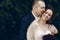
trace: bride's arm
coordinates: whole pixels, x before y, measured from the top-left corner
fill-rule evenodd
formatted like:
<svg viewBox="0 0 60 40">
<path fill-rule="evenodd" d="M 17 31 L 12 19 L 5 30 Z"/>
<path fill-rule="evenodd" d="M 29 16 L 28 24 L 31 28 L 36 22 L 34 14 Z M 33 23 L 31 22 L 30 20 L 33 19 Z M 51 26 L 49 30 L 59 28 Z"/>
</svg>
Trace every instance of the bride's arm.
<svg viewBox="0 0 60 40">
<path fill-rule="evenodd" d="M 58 32 L 57 28 L 53 25 L 50 26 L 50 30 L 52 34 L 53 35 L 58 33 Z"/>
<path fill-rule="evenodd" d="M 33 30 L 32 25 L 30 25 L 27 31 L 27 40 L 33 40 Z"/>
</svg>

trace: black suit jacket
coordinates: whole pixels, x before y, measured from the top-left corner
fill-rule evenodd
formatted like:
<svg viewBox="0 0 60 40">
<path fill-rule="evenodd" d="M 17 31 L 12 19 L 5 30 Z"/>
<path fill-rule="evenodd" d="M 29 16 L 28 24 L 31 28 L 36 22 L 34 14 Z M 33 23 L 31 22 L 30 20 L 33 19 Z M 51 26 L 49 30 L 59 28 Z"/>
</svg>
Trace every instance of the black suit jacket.
<svg viewBox="0 0 60 40">
<path fill-rule="evenodd" d="M 31 12 L 29 13 L 21 19 L 21 27 L 19 33 L 19 40 L 26 40 L 26 35 L 27 29 L 32 21 L 35 19 Z"/>
</svg>

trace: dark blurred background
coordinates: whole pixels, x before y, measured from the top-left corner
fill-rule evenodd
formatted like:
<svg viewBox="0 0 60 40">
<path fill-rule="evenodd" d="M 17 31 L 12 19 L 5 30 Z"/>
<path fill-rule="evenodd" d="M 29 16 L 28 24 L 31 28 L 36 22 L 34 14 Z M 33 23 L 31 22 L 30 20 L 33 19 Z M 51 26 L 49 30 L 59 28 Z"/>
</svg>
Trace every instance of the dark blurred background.
<svg viewBox="0 0 60 40">
<path fill-rule="evenodd" d="M 0 40 L 19 40 L 19 31 L 21 27 L 20 25 L 20 21 L 26 14 L 32 10 L 32 5 L 34 0 L 0 0 Z M 54 18 L 53 23 L 55 25 L 59 32 L 55 38 L 56 40 L 60 40 L 60 0 L 44 0 L 46 4 L 46 5 L 50 5 L 54 8 L 55 12 L 54 13 L 56 14 Z"/>
</svg>

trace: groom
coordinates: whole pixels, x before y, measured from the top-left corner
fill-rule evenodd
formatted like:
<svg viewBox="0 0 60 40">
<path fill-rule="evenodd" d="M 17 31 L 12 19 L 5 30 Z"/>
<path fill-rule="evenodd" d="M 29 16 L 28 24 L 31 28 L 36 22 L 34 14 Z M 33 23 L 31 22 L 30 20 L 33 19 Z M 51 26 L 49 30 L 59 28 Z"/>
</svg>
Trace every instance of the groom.
<svg viewBox="0 0 60 40">
<path fill-rule="evenodd" d="M 34 2 L 32 9 L 32 12 L 28 13 L 26 16 L 21 19 L 21 28 L 19 32 L 19 40 L 26 40 L 26 34 L 28 26 L 31 24 L 31 22 L 34 22 L 36 18 L 37 19 L 39 16 L 43 15 L 42 14 L 45 10 L 45 5 L 44 1 L 38 1 Z M 34 23 L 32 23 L 32 24 L 33 24 Z"/>
</svg>

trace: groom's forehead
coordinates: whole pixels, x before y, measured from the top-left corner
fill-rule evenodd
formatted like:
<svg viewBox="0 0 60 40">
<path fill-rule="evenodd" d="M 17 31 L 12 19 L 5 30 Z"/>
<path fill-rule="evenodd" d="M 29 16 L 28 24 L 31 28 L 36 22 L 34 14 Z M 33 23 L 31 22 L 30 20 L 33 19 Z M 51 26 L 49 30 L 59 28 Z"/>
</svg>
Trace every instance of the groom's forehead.
<svg viewBox="0 0 60 40">
<path fill-rule="evenodd" d="M 38 1 L 39 6 L 41 7 L 45 7 L 45 3 L 42 1 Z"/>
</svg>

